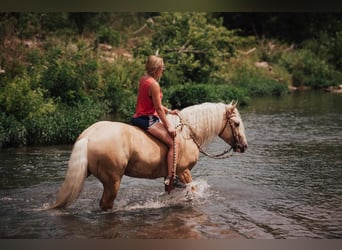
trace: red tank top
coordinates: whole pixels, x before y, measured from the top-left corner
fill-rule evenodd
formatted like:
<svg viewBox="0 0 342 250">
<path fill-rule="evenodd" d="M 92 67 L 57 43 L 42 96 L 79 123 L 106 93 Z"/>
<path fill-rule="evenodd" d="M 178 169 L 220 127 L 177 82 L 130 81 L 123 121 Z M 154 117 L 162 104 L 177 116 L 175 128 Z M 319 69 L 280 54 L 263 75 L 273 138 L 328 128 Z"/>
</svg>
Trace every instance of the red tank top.
<svg viewBox="0 0 342 250">
<path fill-rule="evenodd" d="M 149 94 L 149 88 L 154 80 L 151 76 L 143 76 L 140 80 L 136 108 L 135 113 L 132 117 L 137 117 L 141 116 L 152 115 L 158 116 L 158 115 L 154 106 L 151 95 L 150 97 Z M 160 98 L 162 99 L 163 95 L 161 91 L 160 92 Z"/>
</svg>

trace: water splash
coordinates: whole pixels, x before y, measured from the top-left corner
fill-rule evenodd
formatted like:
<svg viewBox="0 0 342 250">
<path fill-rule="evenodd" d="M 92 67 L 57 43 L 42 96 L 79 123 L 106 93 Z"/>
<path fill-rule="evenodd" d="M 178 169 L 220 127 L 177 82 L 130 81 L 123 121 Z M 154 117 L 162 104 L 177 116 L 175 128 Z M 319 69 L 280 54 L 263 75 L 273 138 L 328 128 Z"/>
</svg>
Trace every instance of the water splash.
<svg viewBox="0 0 342 250">
<path fill-rule="evenodd" d="M 198 180 L 191 183 L 189 183 L 185 189 L 174 189 L 169 195 L 165 192 L 157 192 L 153 194 L 153 197 L 151 197 L 146 200 L 141 200 L 139 201 L 133 200 L 129 197 L 123 197 L 115 201 L 115 207 L 111 212 L 126 211 L 138 210 L 145 209 L 157 209 L 166 207 L 179 206 L 185 206 L 197 204 L 201 204 L 207 201 L 211 194 L 210 191 L 210 185 L 204 180 Z"/>
</svg>

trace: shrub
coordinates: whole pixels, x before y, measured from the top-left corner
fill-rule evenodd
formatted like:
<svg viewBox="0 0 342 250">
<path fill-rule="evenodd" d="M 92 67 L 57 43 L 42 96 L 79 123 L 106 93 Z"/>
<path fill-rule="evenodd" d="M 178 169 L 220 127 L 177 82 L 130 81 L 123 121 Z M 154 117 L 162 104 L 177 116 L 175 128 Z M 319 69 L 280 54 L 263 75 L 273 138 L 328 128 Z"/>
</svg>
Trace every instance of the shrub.
<svg viewBox="0 0 342 250">
<path fill-rule="evenodd" d="M 144 72 L 144 64 L 138 60 L 132 61 L 123 58 L 117 60 L 115 64 L 109 64 L 103 65 L 103 81 L 105 85 L 104 90 L 104 97 L 109 106 L 111 113 L 119 113 L 123 119 L 127 119 L 133 115 L 135 110 L 136 95 L 139 83 L 140 78 Z"/>
<path fill-rule="evenodd" d="M 3 46 L 0 46 L 1 51 L 0 56 L 0 65 L 1 69 L 5 69 L 6 73 L 6 77 L 9 81 L 10 80 L 14 79 L 15 77 L 26 73 L 27 67 L 25 56 L 26 54 L 24 46 L 14 41 L 15 42 L 7 43 Z"/>
<path fill-rule="evenodd" d="M 41 29 L 45 31 L 52 32 L 68 27 L 70 28 L 71 24 L 69 20 L 68 13 L 64 12 L 52 12 L 50 13 L 44 13 L 40 15 L 40 21 Z"/>
<path fill-rule="evenodd" d="M 81 82 L 78 77 L 76 73 L 76 67 L 73 62 L 63 58 L 57 59 L 50 62 L 47 70 L 43 74 L 41 81 L 44 88 L 48 90 L 51 97 L 60 98 L 62 102 L 66 103 L 69 105 L 75 105 L 78 101 L 84 97 L 84 92 L 82 88 Z"/>
<path fill-rule="evenodd" d="M 33 91 L 30 87 L 29 78 L 25 77 L 21 78 L 18 77 L 12 82 L 4 87 L 0 93 L 0 104 L 2 112 L 0 114 L 0 147 L 18 146 L 25 145 L 40 145 L 66 143 L 72 143 L 82 130 L 89 126 L 92 123 L 100 119 L 107 113 L 108 109 L 105 103 L 86 98 L 81 102 L 69 107 L 64 104 L 57 104 L 50 99 L 44 98 L 44 91 L 38 88 Z"/>
<path fill-rule="evenodd" d="M 7 141 L 7 136 L 6 131 L 3 125 L 3 119 L 4 121 L 5 114 L 1 112 L 0 115 L 0 147 L 1 149 L 4 143 L 5 145 L 6 139 Z"/>
<path fill-rule="evenodd" d="M 314 55 L 322 60 L 324 60 L 337 69 L 342 70 L 342 32 L 339 31 L 332 33 L 326 31 L 318 33 L 317 39 L 309 39 L 302 42 L 302 47 L 307 50 L 310 50 Z"/>
<path fill-rule="evenodd" d="M 286 84 L 279 82 L 274 79 L 273 73 L 269 73 L 269 71 L 265 69 L 255 67 L 252 61 L 247 60 L 243 61 L 236 61 L 232 61 L 230 69 L 230 83 L 237 88 L 241 88 L 245 89 L 250 96 L 280 95 L 286 92 L 288 88 Z"/>
<path fill-rule="evenodd" d="M 329 53 L 331 55 L 330 60 L 333 66 L 334 65 L 337 70 L 341 71 L 342 69 L 342 31 L 338 31 L 340 32 L 336 32 L 335 37 L 332 39 L 330 48 Z"/>
<path fill-rule="evenodd" d="M 196 85 L 190 84 L 186 84 L 188 85 L 184 85 L 179 88 L 174 90 L 170 96 L 169 101 L 173 108 L 181 109 L 188 106 L 201 103 L 206 102 L 211 100 L 211 93 L 207 85 L 202 85 L 198 84 Z"/>
<path fill-rule="evenodd" d="M 238 100 L 240 104 L 244 105 L 248 103 L 249 99 L 247 92 L 243 90 L 227 84 L 219 84 L 221 85 L 213 84 L 187 84 L 175 86 L 167 91 L 167 100 L 173 108 L 181 109 L 189 106 L 206 102 L 221 102 L 228 103 L 233 100 Z"/>
<path fill-rule="evenodd" d="M 293 78 L 293 86 L 309 86 L 315 88 L 320 88 L 337 85 L 342 76 L 340 72 L 337 71 L 330 65 L 325 61 L 316 56 L 311 50 L 302 49 L 289 53 L 284 53 L 281 59 L 280 63 L 292 74 Z"/>
<path fill-rule="evenodd" d="M 102 119 L 107 110 L 105 104 L 92 100 L 87 100 L 72 107 L 61 104 L 58 107 L 55 112 L 44 115 L 34 117 L 25 119 L 23 123 L 27 129 L 27 144 L 32 145 L 64 144 L 68 144 L 73 143 L 82 131 L 93 123 Z"/>
<path fill-rule="evenodd" d="M 65 46 L 61 45 L 57 46 L 49 51 L 49 58 L 41 79 L 41 86 L 47 89 L 50 97 L 59 98 L 64 103 L 71 105 L 75 105 L 86 97 L 86 95 L 97 93 L 101 80 L 99 70 L 99 62 L 88 45 L 84 41 L 80 41 L 76 44 L 70 43 Z"/>
<path fill-rule="evenodd" d="M 26 117 L 44 114 L 54 111 L 54 102 L 50 99 L 45 99 L 44 94 L 44 90 L 39 88 L 32 90 L 30 84 L 30 78 L 25 75 L 20 77 L 19 76 L 5 86 L 0 93 L 0 106 L 5 113 L 13 115 L 16 119 L 21 120 L 25 119 Z"/>
<path fill-rule="evenodd" d="M 0 112 L 0 147 L 15 147 L 25 145 L 27 144 L 27 131 L 25 127 L 14 115 L 10 114 L 8 115 L 3 112 Z"/>
<path fill-rule="evenodd" d="M 121 42 L 121 37 L 120 33 L 114 30 L 109 27 L 106 27 L 102 26 L 99 31 L 97 35 L 97 42 L 100 43 L 106 43 L 115 46 L 119 46 Z"/>
<path fill-rule="evenodd" d="M 235 54 L 236 45 L 245 40 L 242 38 L 238 39 L 234 31 L 228 30 L 222 26 L 222 19 L 217 20 L 209 19 L 206 13 L 190 12 L 184 13 L 163 13 L 159 16 L 155 17 L 151 27 L 154 32 L 151 40 L 147 39 L 143 39 L 140 45 L 135 48 L 135 55 L 145 57 L 158 51 L 165 61 L 166 67 L 170 69 L 170 74 L 165 72 L 164 81 L 166 85 L 174 84 L 175 78 L 172 74 L 177 73 L 178 84 L 190 82 L 209 82 L 213 73 L 219 70 L 221 66 L 221 62 L 231 57 Z"/>
</svg>

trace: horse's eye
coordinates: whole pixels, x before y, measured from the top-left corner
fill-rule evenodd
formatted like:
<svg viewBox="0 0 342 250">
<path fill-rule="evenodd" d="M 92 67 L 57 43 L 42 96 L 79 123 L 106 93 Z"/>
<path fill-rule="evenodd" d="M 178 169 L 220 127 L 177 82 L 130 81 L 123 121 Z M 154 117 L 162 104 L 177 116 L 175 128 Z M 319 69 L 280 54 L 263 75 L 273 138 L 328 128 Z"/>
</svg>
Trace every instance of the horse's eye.
<svg viewBox="0 0 342 250">
<path fill-rule="evenodd" d="M 239 127 L 240 123 L 241 122 L 235 122 L 235 127 Z"/>
</svg>

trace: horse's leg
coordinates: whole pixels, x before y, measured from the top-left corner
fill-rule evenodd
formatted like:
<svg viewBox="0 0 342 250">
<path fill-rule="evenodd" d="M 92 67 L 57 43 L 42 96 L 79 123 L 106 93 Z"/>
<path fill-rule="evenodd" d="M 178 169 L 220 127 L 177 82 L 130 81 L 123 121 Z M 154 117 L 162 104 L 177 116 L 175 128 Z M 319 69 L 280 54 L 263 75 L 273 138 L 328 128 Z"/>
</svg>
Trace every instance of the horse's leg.
<svg viewBox="0 0 342 250">
<path fill-rule="evenodd" d="M 178 174 L 178 176 L 181 182 L 185 183 L 186 184 L 190 183 L 191 181 L 192 183 L 192 177 L 189 169 L 187 169 L 181 173 Z"/>
<path fill-rule="evenodd" d="M 122 176 L 120 173 L 116 173 L 112 170 L 113 168 L 111 164 L 104 164 L 103 162 L 103 164 L 97 167 L 96 177 L 102 182 L 103 186 L 103 194 L 99 204 L 102 210 L 107 211 L 105 210 L 111 209 L 113 208 L 113 204 L 118 192 L 120 185 Z"/>
<path fill-rule="evenodd" d="M 192 181 L 192 177 L 189 169 L 187 169 L 181 173 L 178 174 L 178 176 L 181 182 L 185 183 L 186 184 L 191 183 Z M 195 191 L 196 188 L 193 185 L 191 188 L 192 191 Z"/>
<path fill-rule="evenodd" d="M 103 184 L 103 188 L 104 188 L 102 197 L 100 201 L 100 205 L 101 209 L 105 211 L 113 208 L 113 204 L 118 192 L 121 181 L 120 179 L 118 180 L 112 179 L 108 179 L 104 182 L 102 182 Z"/>
</svg>

